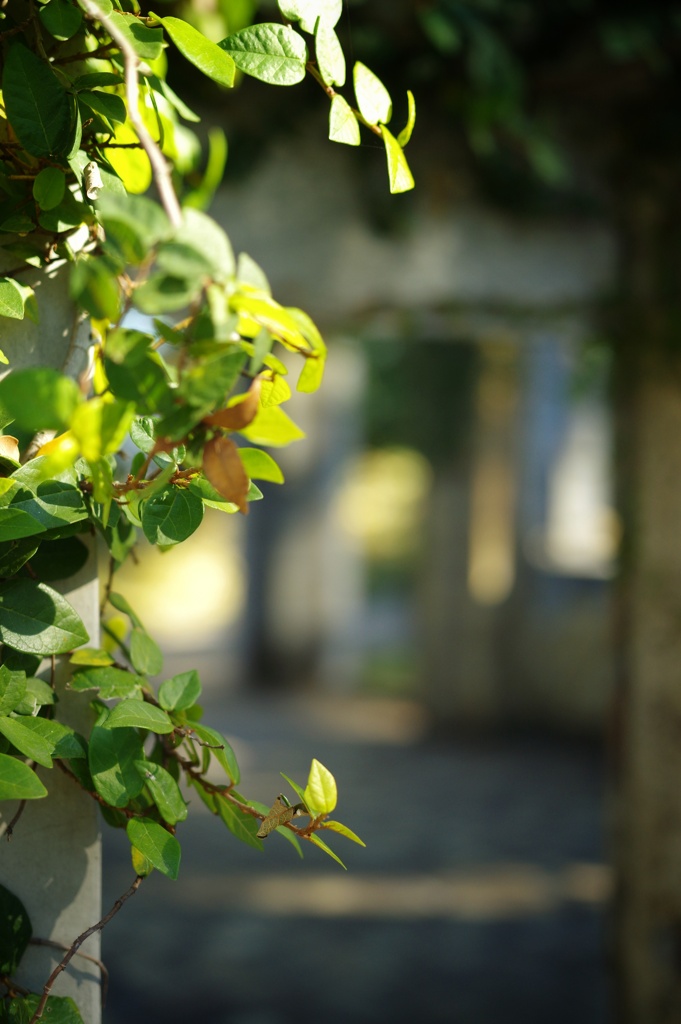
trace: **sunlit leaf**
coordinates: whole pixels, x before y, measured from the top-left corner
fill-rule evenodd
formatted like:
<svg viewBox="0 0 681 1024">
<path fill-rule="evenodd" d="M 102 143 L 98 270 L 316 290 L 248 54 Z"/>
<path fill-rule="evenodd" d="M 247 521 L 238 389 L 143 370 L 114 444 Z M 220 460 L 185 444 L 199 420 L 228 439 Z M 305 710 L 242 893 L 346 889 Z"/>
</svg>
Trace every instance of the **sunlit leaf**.
<svg viewBox="0 0 681 1024">
<path fill-rule="evenodd" d="M 303 801 L 313 816 L 326 815 L 335 809 L 337 801 L 337 790 L 335 778 L 328 769 L 317 760 L 313 758 L 306 786 L 303 796 Z"/>
<path fill-rule="evenodd" d="M 154 866 L 158 870 L 173 880 L 178 877 L 181 854 L 180 844 L 167 830 L 157 823 L 147 819 L 131 818 L 126 828 L 127 835 L 132 845 L 138 849 Z"/>
<path fill-rule="evenodd" d="M 323 823 L 322 828 L 334 831 L 344 836 L 354 842 L 364 847 L 367 845 L 351 830 L 346 826 L 336 821 L 328 820 Z"/>
<path fill-rule="evenodd" d="M 346 99 L 341 94 L 336 94 L 332 98 L 329 117 L 329 139 L 335 142 L 355 146 L 359 146 L 361 142 L 360 128 L 356 116 Z"/>
<path fill-rule="evenodd" d="M 256 479 L 279 484 L 284 483 L 284 476 L 280 468 L 272 457 L 261 449 L 240 447 L 238 453 L 247 476 L 251 479 Z"/>
<path fill-rule="evenodd" d="M 388 124 L 392 115 L 392 102 L 389 92 L 378 77 L 367 67 L 359 61 L 354 64 L 353 77 L 356 98 L 360 112 L 365 120 L 371 125 Z"/>
<path fill-rule="evenodd" d="M 200 32 L 184 20 L 173 17 L 160 17 L 154 13 L 153 17 L 158 18 L 179 51 L 193 64 L 208 77 L 219 84 L 228 87 L 233 86 L 235 71 L 235 63 L 225 49 L 210 41 Z"/>
<path fill-rule="evenodd" d="M 333 859 L 345 870 L 347 870 L 346 866 L 330 847 L 322 841 L 316 833 L 313 833 L 309 838 L 311 842 L 320 848 L 329 856 Z"/>
<path fill-rule="evenodd" d="M 243 72 L 273 85 L 291 86 L 305 78 L 305 67 L 308 54 L 304 39 L 289 26 L 270 23 L 263 23 L 243 29 L 221 41 L 218 45 L 229 53 L 237 67 Z"/>
<path fill-rule="evenodd" d="M 317 59 L 319 71 L 326 85 L 331 86 L 335 85 L 344 86 L 346 78 L 346 63 L 341 44 L 332 26 L 325 19 L 319 19 L 315 36 L 315 52 Z"/>
<path fill-rule="evenodd" d="M 265 408 L 261 406 L 260 410 L 252 423 L 240 433 L 252 443 L 266 446 L 279 447 L 287 445 L 306 436 L 303 432 L 278 405 Z"/>
<path fill-rule="evenodd" d="M 407 93 L 408 99 L 408 120 L 406 126 L 397 136 L 397 141 L 400 147 L 404 148 L 410 140 L 416 120 L 416 109 L 415 100 L 412 92 L 409 89 Z"/>
<path fill-rule="evenodd" d="M 386 151 L 391 194 L 402 193 L 414 188 L 414 179 L 401 146 L 385 126 L 381 124 L 381 129 Z"/>
</svg>

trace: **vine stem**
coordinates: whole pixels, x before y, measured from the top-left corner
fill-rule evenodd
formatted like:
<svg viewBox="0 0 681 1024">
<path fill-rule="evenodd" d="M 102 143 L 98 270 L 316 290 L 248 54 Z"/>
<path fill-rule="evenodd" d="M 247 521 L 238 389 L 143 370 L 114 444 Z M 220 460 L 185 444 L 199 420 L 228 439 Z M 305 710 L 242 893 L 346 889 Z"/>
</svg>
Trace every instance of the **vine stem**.
<svg viewBox="0 0 681 1024">
<path fill-rule="evenodd" d="M 118 48 L 124 59 L 124 71 L 128 116 L 149 159 L 161 202 L 173 226 L 178 227 L 182 221 L 181 209 L 172 184 L 170 168 L 159 147 L 147 129 L 139 112 L 139 90 L 138 69 L 140 60 L 133 47 L 125 35 L 108 16 L 103 13 L 93 0 L 80 0 L 89 17 L 101 23 Z"/>
<path fill-rule="evenodd" d="M 102 930 L 119 911 L 127 900 L 134 895 L 144 879 L 142 875 L 138 875 L 127 891 L 116 900 L 111 910 L 97 922 L 88 928 L 75 939 L 60 962 L 53 971 L 44 986 L 41 998 L 35 1012 L 31 1018 L 28 1024 L 36 1024 L 42 1016 L 50 993 L 58 977 L 65 969 L 82 944 L 93 934 Z"/>
</svg>

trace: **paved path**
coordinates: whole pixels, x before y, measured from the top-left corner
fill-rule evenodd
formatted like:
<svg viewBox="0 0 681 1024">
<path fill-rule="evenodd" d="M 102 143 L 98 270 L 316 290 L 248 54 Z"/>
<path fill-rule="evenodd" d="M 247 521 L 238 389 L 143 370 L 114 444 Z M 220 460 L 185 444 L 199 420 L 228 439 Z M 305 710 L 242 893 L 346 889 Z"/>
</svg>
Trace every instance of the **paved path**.
<svg viewBox="0 0 681 1024">
<path fill-rule="evenodd" d="M 338 816 L 367 841 L 366 851 L 337 836 L 331 843 L 348 865 L 348 874 L 313 848 L 300 863 L 291 846 L 272 835 L 262 855 L 240 844 L 206 812 L 182 831 L 183 867 L 177 883 L 153 875 L 104 933 L 104 954 L 112 976 L 105 1024 L 396 1024 L 605 1024 L 604 908 L 609 878 L 602 863 L 600 755 L 592 748 L 559 741 L 507 739 L 447 743 L 426 740 L 419 711 L 405 704 L 310 698 L 281 702 L 228 697 L 221 703 L 212 694 L 209 720 L 233 739 L 242 765 L 244 793 L 269 803 L 283 787 L 279 768 L 303 784 L 312 755 L 335 771 L 340 793 Z M 123 834 L 107 840 L 107 907 L 133 878 Z"/>
</svg>

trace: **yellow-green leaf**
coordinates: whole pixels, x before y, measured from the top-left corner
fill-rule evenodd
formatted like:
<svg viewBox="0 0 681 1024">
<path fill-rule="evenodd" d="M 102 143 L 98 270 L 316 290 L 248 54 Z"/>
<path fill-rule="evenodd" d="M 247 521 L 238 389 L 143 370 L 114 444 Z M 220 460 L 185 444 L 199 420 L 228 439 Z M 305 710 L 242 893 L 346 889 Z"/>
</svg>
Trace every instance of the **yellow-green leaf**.
<svg viewBox="0 0 681 1024">
<path fill-rule="evenodd" d="M 408 191 L 414 188 L 414 179 L 403 151 L 398 142 L 385 126 L 380 125 L 386 151 L 390 186 L 390 192 L 394 194 Z"/>
<path fill-rule="evenodd" d="M 335 778 L 328 769 L 317 760 L 313 758 L 303 798 L 304 803 L 314 817 L 331 813 L 337 805 L 337 790 Z"/>
<path fill-rule="evenodd" d="M 349 104 L 342 95 L 336 94 L 332 99 L 330 108 L 329 121 L 329 139 L 338 143 L 354 146 L 359 146 L 361 142 L 360 128 L 355 115 Z"/>
<path fill-rule="evenodd" d="M 286 446 L 294 441 L 304 438 L 305 434 L 278 405 L 265 408 L 261 406 L 260 410 L 251 424 L 239 433 L 254 444 L 276 447 Z"/>
</svg>

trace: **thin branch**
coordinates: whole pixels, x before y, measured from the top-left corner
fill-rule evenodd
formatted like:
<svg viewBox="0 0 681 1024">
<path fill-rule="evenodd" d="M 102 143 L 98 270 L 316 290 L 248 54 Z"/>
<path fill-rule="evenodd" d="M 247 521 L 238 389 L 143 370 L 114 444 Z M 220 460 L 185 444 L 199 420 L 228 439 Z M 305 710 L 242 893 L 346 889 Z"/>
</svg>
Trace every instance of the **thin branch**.
<svg viewBox="0 0 681 1024">
<path fill-rule="evenodd" d="M 109 973 L 104 963 L 101 959 L 79 951 L 77 951 L 75 955 L 93 963 L 99 968 L 101 975 L 101 1007 L 104 1008 L 108 991 L 109 977 Z M 32 945 L 38 945 L 67 951 L 71 948 L 66 944 L 55 940 L 32 937 L 28 942 Z"/>
<path fill-rule="evenodd" d="M 149 159 L 161 202 L 173 226 L 178 227 L 182 221 L 181 209 L 173 187 L 168 163 L 143 122 L 139 110 L 139 92 L 138 69 L 140 60 L 133 47 L 125 35 L 108 16 L 103 13 L 92 0 L 79 0 L 91 19 L 100 22 L 117 46 L 124 60 L 126 95 L 129 118 Z"/>
<path fill-rule="evenodd" d="M 80 947 L 90 936 L 103 929 L 119 911 L 127 900 L 137 891 L 143 880 L 143 876 L 138 875 L 128 890 L 116 900 L 111 910 L 106 915 L 93 925 L 88 928 L 76 938 L 60 962 L 49 977 L 44 987 L 40 1001 L 29 1023 L 34 1024 L 42 1017 L 49 995 L 60 973 L 64 971 L 73 957 L 78 951 Z"/>
<path fill-rule="evenodd" d="M 24 799 L 19 804 L 17 811 L 7 826 L 5 833 L 5 837 L 8 842 L 11 841 L 14 829 L 24 811 L 28 801 Z"/>
</svg>

